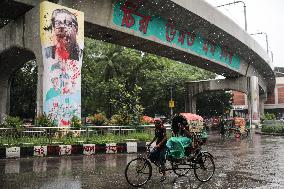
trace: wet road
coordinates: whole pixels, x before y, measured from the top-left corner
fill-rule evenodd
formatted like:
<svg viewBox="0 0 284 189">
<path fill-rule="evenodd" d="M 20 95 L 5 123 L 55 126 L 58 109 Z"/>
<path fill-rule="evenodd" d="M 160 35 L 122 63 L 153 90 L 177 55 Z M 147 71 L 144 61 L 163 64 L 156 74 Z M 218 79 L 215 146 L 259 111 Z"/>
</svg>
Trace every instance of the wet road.
<svg viewBox="0 0 284 189">
<path fill-rule="evenodd" d="M 152 178 L 143 188 L 147 188 L 151 189 L 158 188 L 171 188 L 175 189 L 184 188 L 208 188 L 212 189 L 216 188 L 220 189 L 237 188 L 284 188 L 284 137 L 277 137 L 254 135 L 246 139 L 238 140 L 233 138 L 229 139 L 221 140 L 219 136 L 210 135 L 209 142 L 204 148 L 215 156 L 216 172 L 212 179 L 206 183 L 198 182 L 191 170 L 186 177 L 177 177 L 172 173 L 168 173 L 168 179 L 161 184 L 159 181 L 160 176 L 155 168 Z M 127 183 L 124 177 L 124 170 L 128 161 L 137 156 L 134 154 L 112 154 L 108 155 L 82 156 L 63 157 L 41 158 L 0 159 L 0 188 L 9 189 L 26 189 L 30 188 L 35 189 L 57 189 L 66 188 L 71 189 L 104 188 L 113 189 L 132 188 Z"/>
</svg>

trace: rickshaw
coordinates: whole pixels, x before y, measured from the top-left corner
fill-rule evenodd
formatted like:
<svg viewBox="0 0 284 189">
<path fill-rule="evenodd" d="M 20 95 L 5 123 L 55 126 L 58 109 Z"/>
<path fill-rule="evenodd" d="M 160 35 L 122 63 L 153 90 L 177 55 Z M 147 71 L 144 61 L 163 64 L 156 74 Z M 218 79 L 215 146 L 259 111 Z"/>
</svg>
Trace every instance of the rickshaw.
<svg viewBox="0 0 284 189">
<path fill-rule="evenodd" d="M 202 146 L 206 141 L 207 135 L 202 132 L 203 125 L 203 121 L 202 117 L 194 114 L 186 113 L 182 113 L 177 115 L 172 118 L 172 123 L 171 127 L 172 131 L 172 137 L 168 141 L 166 145 L 167 147 L 166 159 L 169 163 L 166 167 L 166 171 L 173 171 L 176 175 L 180 176 L 184 176 L 188 173 L 190 169 L 193 169 L 195 177 L 202 182 L 206 182 L 210 180 L 214 174 L 215 170 L 215 165 L 213 156 L 208 152 L 202 150 Z M 141 155 L 134 159 L 129 162 L 126 167 L 125 172 L 125 178 L 129 184 L 135 187 L 140 187 L 147 183 L 151 179 L 152 173 L 152 164 L 149 159 L 150 147 L 146 147 L 146 155 L 144 156 Z M 158 162 L 154 162 L 153 164 L 158 167 L 160 174 L 161 172 L 161 168 Z M 191 135 L 189 136 L 184 136 L 186 131 Z"/>
<path fill-rule="evenodd" d="M 229 138 L 230 137 L 232 133 L 236 138 L 240 138 L 242 136 L 248 136 L 248 134 L 250 130 L 249 124 L 247 124 L 246 120 L 244 118 L 240 117 L 235 117 L 227 121 L 226 124 L 226 134 Z"/>
</svg>

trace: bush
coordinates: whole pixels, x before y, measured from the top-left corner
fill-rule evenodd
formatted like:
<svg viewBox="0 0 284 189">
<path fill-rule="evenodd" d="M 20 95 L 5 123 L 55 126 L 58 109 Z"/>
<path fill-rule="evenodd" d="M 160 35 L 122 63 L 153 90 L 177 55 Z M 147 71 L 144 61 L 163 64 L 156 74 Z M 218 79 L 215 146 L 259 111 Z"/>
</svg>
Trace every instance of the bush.
<svg viewBox="0 0 284 189">
<path fill-rule="evenodd" d="M 71 120 L 71 124 L 69 125 L 73 128 L 71 129 L 76 129 L 77 130 L 81 128 L 81 125 L 82 127 L 81 121 L 77 116 L 73 116 Z"/>
<path fill-rule="evenodd" d="M 108 120 L 104 114 L 102 113 L 99 113 L 95 114 L 92 116 L 90 118 L 93 124 L 98 125 L 96 126 L 105 125 L 108 121 Z"/>
<path fill-rule="evenodd" d="M 142 116 L 140 122 L 142 125 L 149 125 L 154 123 L 154 119 L 152 117 L 146 116 Z"/>
<path fill-rule="evenodd" d="M 44 114 L 41 115 L 36 118 L 36 124 L 37 126 L 46 127 L 52 127 L 56 126 L 54 120 L 51 119 L 50 116 L 46 116 L 45 112 Z"/>
<path fill-rule="evenodd" d="M 273 113 L 269 114 L 271 113 L 267 113 L 261 116 L 261 121 L 263 124 L 263 121 L 268 120 L 275 120 L 276 118 L 276 117 Z"/>
<path fill-rule="evenodd" d="M 13 130 L 14 128 L 12 136 L 13 135 L 17 138 L 21 137 L 20 136 L 20 134 L 23 130 L 23 127 L 22 126 L 23 122 L 21 121 L 19 117 L 7 116 L 4 120 L 3 126 L 7 128 L 12 128 Z"/>
<path fill-rule="evenodd" d="M 12 128 L 15 129 L 20 130 L 22 129 L 22 125 L 23 123 L 20 119 L 19 117 L 18 117 L 9 116 L 5 118 L 4 123 L 3 125 L 8 128 Z"/>
<path fill-rule="evenodd" d="M 111 125 L 129 125 L 130 121 L 130 118 L 128 118 L 124 116 L 116 114 L 112 116 L 110 122 Z"/>
<path fill-rule="evenodd" d="M 261 129 L 261 132 L 270 133 L 277 133 L 284 134 L 284 125 L 263 125 Z"/>
</svg>

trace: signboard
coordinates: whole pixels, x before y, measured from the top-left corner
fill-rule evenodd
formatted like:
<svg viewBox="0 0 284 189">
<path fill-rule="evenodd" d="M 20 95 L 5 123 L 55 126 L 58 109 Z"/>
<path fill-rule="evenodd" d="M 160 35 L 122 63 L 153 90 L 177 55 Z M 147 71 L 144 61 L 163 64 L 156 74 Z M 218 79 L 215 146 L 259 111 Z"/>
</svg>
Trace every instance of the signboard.
<svg viewBox="0 0 284 189">
<path fill-rule="evenodd" d="M 242 110 L 247 109 L 247 105 L 233 105 L 233 110 Z"/>
<path fill-rule="evenodd" d="M 173 100 L 170 100 L 169 103 L 169 108 L 174 108 L 175 105 Z"/>
</svg>

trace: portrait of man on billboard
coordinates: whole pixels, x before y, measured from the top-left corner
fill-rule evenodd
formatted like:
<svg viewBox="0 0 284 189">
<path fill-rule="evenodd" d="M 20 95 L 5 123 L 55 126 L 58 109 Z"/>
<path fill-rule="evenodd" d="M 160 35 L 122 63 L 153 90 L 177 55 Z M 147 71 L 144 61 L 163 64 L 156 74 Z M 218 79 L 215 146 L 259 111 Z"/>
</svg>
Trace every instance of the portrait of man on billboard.
<svg viewBox="0 0 284 189">
<path fill-rule="evenodd" d="M 51 23 L 52 31 L 55 43 L 53 46 L 47 47 L 45 49 L 45 54 L 46 58 L 53 58 L 53 60 L 57 56 L 65 60 L 67 59 L 80 61 L 79 60 L 79 59 L 82 55 L 83 50 L 81 49 L 80 48 L 77 42 L 78 24 L 77 18 L 74 14 L 69 11 L 65 9 L 57 9 L 53 11 L 51 19 Z"/>
</svg>

